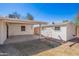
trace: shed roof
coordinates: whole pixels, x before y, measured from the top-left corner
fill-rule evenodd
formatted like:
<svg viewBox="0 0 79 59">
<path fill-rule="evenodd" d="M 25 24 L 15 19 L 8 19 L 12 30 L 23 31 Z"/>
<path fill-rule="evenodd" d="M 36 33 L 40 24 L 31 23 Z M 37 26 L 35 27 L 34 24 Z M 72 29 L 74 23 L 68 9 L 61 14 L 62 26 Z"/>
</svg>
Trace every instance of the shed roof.
<svg viewBox="0 0 79 59">
<path fill-rule="evenodd" d="M 61 23 L 57 23 L 49 25 L 45 25 L 41 27 L 50 27 L 61 26 L 67 26 L 69 24 L 74 24 L 71 22 L 65 22 Z"/>
</svg>

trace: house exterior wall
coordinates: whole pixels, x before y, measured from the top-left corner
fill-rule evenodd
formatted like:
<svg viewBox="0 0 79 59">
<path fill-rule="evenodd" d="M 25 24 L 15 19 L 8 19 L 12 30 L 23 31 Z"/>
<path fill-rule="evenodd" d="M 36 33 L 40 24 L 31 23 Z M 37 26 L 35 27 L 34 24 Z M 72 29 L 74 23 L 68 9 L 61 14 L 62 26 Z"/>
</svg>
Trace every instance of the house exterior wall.
<svg viewBox="0 0 79 59">
<path fill-rule="evenodd" d="M 75 25 L 73 23 L 69 23 L 67 26 L 67 40 L 70 40 L 76 37 L 73 36 L 76 34 L 75 29 Z"/>
<path fill-rule="evenodd" d="M 7 34 L 6 31 L 6 23 L 2 21 L 0 21 L 0 44 L 3 44 L 6 39 L 7 36 L 5 35 Z"/>
<path fill-rule="evenodd" d="M 20 24 L 8 24 L 8 30 L 9 36 L 22 35 L 33 34 L 33 29 L 32 25 Z M 25 26 L 25 31 L 21 31 L 21 26 Z"/>
<path fill-rule="evenodd" d="M 54 30 L 54 27 L 52 27 L 46 28 L 46 29 L 41 31 L 41 34 L 47 37 L 51 37 L 57 39 L 66 41 L 67 37 L 67 27 L 65 26 L 60 26 L 60 30 Z"/>
</svg>

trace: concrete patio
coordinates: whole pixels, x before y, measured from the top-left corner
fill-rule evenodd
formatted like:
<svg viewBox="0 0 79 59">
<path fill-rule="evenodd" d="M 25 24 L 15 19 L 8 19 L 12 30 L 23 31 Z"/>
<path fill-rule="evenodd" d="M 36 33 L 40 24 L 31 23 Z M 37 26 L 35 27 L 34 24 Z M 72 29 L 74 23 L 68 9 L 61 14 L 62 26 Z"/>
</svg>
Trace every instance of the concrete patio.
<svg viewBox="0 0 79 59">
<path fill-rule="evenodd" d="M 27 41 L 36 40 L 40 38 L 40 36 L 38 35 L 18 35 L 16 36 L 11 36 L 7 39 L 6 40 L 4 43 L 4 44 L 15 43 L 23 42 Z M 42 36 L 41 38 L 43 38 Z"/>
</svg>

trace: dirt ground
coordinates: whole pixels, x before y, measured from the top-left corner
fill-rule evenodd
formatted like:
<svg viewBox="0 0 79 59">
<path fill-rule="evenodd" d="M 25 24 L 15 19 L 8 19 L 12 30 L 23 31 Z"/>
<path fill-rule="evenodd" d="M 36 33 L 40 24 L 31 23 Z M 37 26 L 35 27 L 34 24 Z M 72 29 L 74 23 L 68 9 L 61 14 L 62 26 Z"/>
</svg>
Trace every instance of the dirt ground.
<svg viewBox="0 0 79 59">
<path fill-rule="evenodd" d="M 54 48 L 44 51 L 41 52 L 34 55 L 45 56 L 79 56 L 79 38 L 74 38 L 76 39 L 73 39 L 55 48 Z"/>
</svg>

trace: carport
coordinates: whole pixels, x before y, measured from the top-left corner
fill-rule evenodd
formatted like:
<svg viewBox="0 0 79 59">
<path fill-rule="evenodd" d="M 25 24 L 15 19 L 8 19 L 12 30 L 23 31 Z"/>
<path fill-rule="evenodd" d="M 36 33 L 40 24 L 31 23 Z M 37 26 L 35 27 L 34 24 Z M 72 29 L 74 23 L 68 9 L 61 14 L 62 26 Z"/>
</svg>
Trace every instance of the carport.
<svg viewBox="0 0 79 59">
<path fill-rule="evenodd" d="M 7 43 L 13 43 L 17 42 L 26 41 L 33 39 L 35 39 L 39 38 L 40 40 L 41 36 L 41 26 L 45 24 L 47 24 L 47 22 L 36 21 L 32 20 L 23 20 L 11 18 L 0 18 L 0 19 L 5 25 L 4 24 L 5 28 L 5 33 L 3 32 L 4 33 L 3 36 L 5 35 L 5 36 L 4 40 L 3 37 L 0 39 L 4 41 L 0 43 L 2 44 Z M 23 35 L 17 35 L 9 36 L 8 32 L 9 34 L 9 28 L 8 30 L 9 26 L 7 26 L 11 24 L 25 24 L 34 26 L 35 25 L 39 25 L 40 26 L 39 31 L 40 29 L 40 35 L 38 36 L 33 35 L 35 34 L 29 35 L 30 34 L 26 35 L 25 34 Z M 11 30 L 12 30 L 12 29 L 11 28 Z"/>
</svg>

